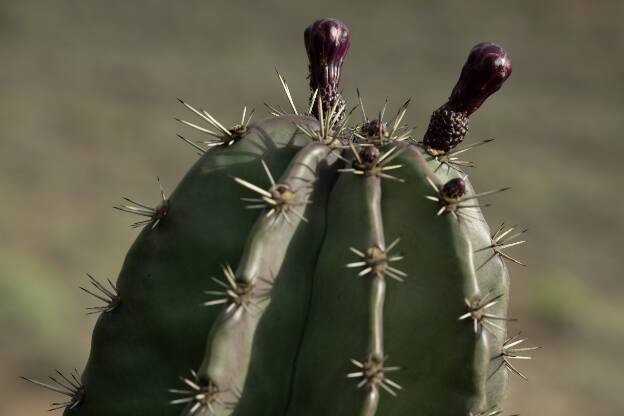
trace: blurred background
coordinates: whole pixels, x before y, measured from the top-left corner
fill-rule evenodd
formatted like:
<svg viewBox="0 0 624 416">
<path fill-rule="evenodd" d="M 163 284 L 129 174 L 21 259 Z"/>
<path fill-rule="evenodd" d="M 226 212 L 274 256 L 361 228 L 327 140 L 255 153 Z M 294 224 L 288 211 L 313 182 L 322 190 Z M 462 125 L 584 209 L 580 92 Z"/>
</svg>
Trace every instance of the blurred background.
<svg viewBox="0 0 624 416">
<path fill-rule="evenodd" d="M 55 369 L 82 368 L 88 356 L 91 330 L 96 318 L 83 313 L 93 302 L 77 288 L 86 283 L 85 271 L 101 279 L 116 278 L 126 252 L 138 232 L 128 226 L 135 219 L 110 209 L 126 195 L 149 203 L 158 201 L 157 174 L 170 192 L 196 158 L 195 152 L 175 137 L 176 131 L 193 135 L 175 122 L 173 116 L 192 117 L 176 100 L 177 96 L 207 109 L 227 126 L 236 122 L 244 103 L 267 116 L 263 102 L 287 105 L 274 71 L 276 67 L 285 76 L 300 107 L 307 100 L 307 61 L 303 45 L 303 29 L 316 18 L 330 16 L 343 20 L 351 30 L 351 47 L 343 68 L 343 92 L 354 104 L 356 86 L 362 91 L 369 113 L 376 113 L 388 96 L 392 114 L 407 97 L 413 98 L 406 117 L 419 139 L 425 131 L 431 111 L 446 100 L 472 45 L 485 39 L 505 46 L 514 64 L 511 79 L 472 118 L 467 144 L 491 137 L 497 141 L 467 154 L 480 165 L 469 174 L 480 191 L 510 185 L 514 190 L 493 198 L 494 205 L 484 212 L 492 228 L 502 222 L 529 228 L 528 245 L 510 249 L 509 253 L 527 263 L 527 269 L 510 263 L 512 278 L 511 316 L 521 318 L 509 331 L 522 330 L 532 345 L 543 345 L 531 361 L 517 364 L 530 380 L 513 377 L 505 414 L 540 415 L 623 415 L 624 405 L 621 382 L 624 371 L 624 284 L 621 273 L 624 194 L 622 119 L 624 107 L 623 1 L 570 0 L 506 2 L 361 1 L 349 4 L 325 0 L 305 3 L 274 1 L 16 1 L 1 0 L 0 9 L 0 241 L 0 414 L 16 416 L 45 415 L 48 403 L 60 397 L 17 379 L 21 374 L 42 380 Z"/>
</svg>

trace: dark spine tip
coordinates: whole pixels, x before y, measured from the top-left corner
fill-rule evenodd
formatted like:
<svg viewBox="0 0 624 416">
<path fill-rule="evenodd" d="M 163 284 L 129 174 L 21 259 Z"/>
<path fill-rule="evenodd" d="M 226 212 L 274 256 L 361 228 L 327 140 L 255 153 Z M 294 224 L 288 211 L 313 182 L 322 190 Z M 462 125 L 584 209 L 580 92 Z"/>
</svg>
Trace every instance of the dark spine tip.
<svg viewBox="0 0 624 416">
<path fill-rule="evenodd" d="M 325 107 L 331 106 L 337 98 L 342 64 L 350 44 L 349 30 L 345 24 L 338 20 L 330 18 L 322 18 L 313 23 L 305 29 L 304 36 L 305 46 L 309 60 L 310 82 L 310 87 L 312 91 L 318 90 Z"/>
<path fill-rule="evenodd" d="M 476 111 L 490 95 L 499 90 L 503 84 L 511 74 L 512 70 L 511 61 L 508 54 L 502 47 L 490 42 L 483 42 L 476 45 L 471 49 L 468 58 L 461 71 L 460 77 L 452 91 L 448 104 L 453 111 L 464 112 L 469 115 Z"/>
<path fill-rule="evenodd" d="M 465 181 L 460 178 L 454 178 L 445 183 L 441 190 L 441 194 L 443 198 L 447 201 L 456 201 L 464 195 L 466 190 Z"/>
</svg>

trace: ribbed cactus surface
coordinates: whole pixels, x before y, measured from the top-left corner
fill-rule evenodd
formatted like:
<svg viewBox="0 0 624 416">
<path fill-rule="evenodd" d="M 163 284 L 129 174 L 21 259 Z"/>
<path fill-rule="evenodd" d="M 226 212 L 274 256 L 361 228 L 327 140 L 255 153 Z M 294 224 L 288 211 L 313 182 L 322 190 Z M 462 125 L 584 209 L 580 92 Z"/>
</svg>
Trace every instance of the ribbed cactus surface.
<svg viewBox="0 0 624 416">
<path fill-rule="evenodd" d="M 362 123 L 354 126 L 338 89 L 342 63 L 350 42 L 347 26 L 334 19 L 320 19 L 305 30 L 305 42 L 310 62 L 312 95 L 306 114 L 299 113 L 281 76 L 293 114 L 271 106 L 272 116 L 251 124 L 244 112 L 240 124 L 227 129 L 207 112 L 182 103 L 199 117 L 199 122 L 180 121 L 210 138 L 199 142 L 184 139 L 202 154 L 169 198 L 164 193 L 157 207 L 131 201 L 117 208 L 143 216 L 142 231 L 128 253 L 116 283 L 101 284 L 91 277 L 91 288 L 83 288 L 104 303 L 91 310 L 100 314 L 93 335 L 91 354 L 82 376 L 57 374 L 49 384 L 27 379 L 69 397 L 53 406 L 69 416 L 262 415 L 501 415 L 509 371 L 518 372 L 509 360 L 530 349 L 517 347 L 524 339 L 506 336 L 509 277 L 503 258 L 518 262 L 502 250 L 522 242 L 509 242 L 520 234 L 501 228 L 492 234 L 481 213 L 481 200 L 506 188 L 477 194 L 461 169 L 472 164 L 459 160 L 457 147 L 467 133 L 467 119 L 512 73 L 509 58 L 502 48 L 487 42 L 473 48 L 448 102 L 436 111 L 421 143 L 403 123 L 407 103 L 386 123 L 383 108 L 378 119 L 368 120 L 361 97 Z"/>
</svg>

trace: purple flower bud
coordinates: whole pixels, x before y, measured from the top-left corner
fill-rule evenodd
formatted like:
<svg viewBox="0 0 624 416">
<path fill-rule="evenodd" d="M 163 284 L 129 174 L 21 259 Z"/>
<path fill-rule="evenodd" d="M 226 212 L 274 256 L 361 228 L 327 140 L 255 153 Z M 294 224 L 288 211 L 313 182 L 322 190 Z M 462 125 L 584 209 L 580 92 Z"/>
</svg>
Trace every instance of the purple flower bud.
<svg viewBox="0 0 624 416">
<path fill-rule="evenodd" d="M 441 194 L 444 200 L 449 201 L 456 201 L 464 195 L 466 190 L 465 185 L 465 181 L 460 178 L 454 178 L 445 183 L 441 190 Z"/>
<path fill-rule="evenodd" d="M 309 60 L 310 80 L 310 87 L 314 92 L 317 88 L 325 107 L 333 105 L 338 95 L 338 87 L 340 80 L 340 73 L 344 58 L 348 50 L 350 42 L 349 31 L 345 24 L 338 20 L 330 18 L 324 18 L 316 21 L 306 28 L 304 35 L 305 45 Z"/>
<path fill-rule="evenodd" d="M 510 59 L 506 51 L 501 47 L 493 43 L 483 42 L 473 47 L 463 68 L 459 79 L 452 91 L 448 104 L 449 108 L 453 111 L 465 112 L 469 115 L 476 111 L 489 96 L 500 89 L 502 85 L 511 74 L 512 68 Z"/>
<path fill-rule="evenodd" d="M 364 164 L 371 164 L 375 162 L 380 156 L 380 150 L 375 146 L 371 145 L 362 147 L 358 154 L 360 158 Z"/>
<path fill-rule="evenodd" d="M 388 134 L 387 123 L 382 123 L 377 119 L 368 122 L 362 125 L 361 131 L 365 136 L 372 137 L 376 137 L 380 136 L 380 130 L 381 132 L 381 137 L 388 137 L 389 133 Z"/>
</svg>

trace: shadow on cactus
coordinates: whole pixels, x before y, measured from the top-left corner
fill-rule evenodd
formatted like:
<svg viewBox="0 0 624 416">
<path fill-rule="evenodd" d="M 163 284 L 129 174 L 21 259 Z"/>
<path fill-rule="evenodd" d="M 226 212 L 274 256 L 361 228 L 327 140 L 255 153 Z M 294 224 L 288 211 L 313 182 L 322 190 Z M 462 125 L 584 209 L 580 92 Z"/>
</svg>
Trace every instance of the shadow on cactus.
<svg viewBox="0 0 624 416">
<path fill-rule="evenodd" d="M 387 102 L 373 120 L 367 117 L 361 94 L 357 93 L 362 123 L 350 124 L 353 112 L 339 93 L 340 71 L 351 40 L 346 25 L 334 19 L 320 19 L 305 29 L 305 44 L 309 59 L 311 97 L 302 113 L 297 109 L 284 78 L 277 74 L 288 100 L 289 109 L 268 105 L 272 116 L 253 123 L 245 108 L 238 124 L 228 128 L 208 112 L 181 101 L 199 120 L 177 120 L 205 138 L 194 140 L 179 136 L 202 155 L 168 198 L 162 188 L 157 208 L 131 200 L 117 208 L 142 217 L 132 225 L 143 228 L 127 255 L 117 282 L 104 285 L 91 276 L 89 293 L 99 302 L 88 310 L 99 315 L 93 334 L 91 354 L 83 372 L 51 377 L 51 384 L 25 379 L 67 397 L 50 408 L 63 409 L 66 415 L 112 416 L 163 415 L 496 415 L 501 414 L 510 372 L 526 378 L 511 362 L 534 348 L 518 346 L 526 339 L 507 335 L 509 280 L 505 259 L 520 263 L 504 250 L 525 242 L 515 240 L 523 233 L 500 227 L 492 234 L 481 213 L 482 200 L 508 188 L 476 193 L 461 168 L 473 166 L 456 155 L 490 140 L 456 149 L 467 134 L 468 118 L 511 74 L 511 61 L 501 46 L 480 42 L 472 50 L 447 103 L 435 110 L 421 143 L 403 121 L 409 100 L 386 122 Z"/>
</svg>

